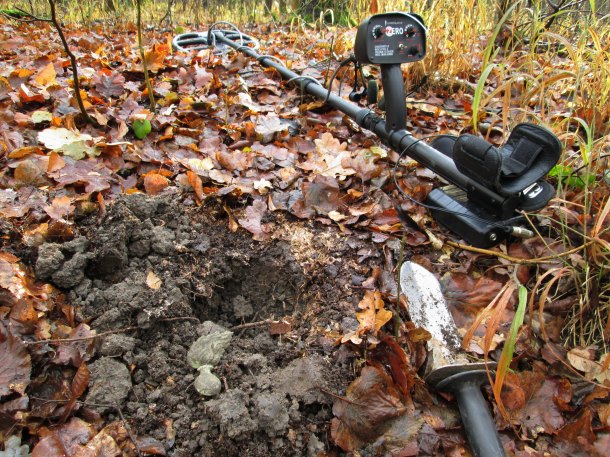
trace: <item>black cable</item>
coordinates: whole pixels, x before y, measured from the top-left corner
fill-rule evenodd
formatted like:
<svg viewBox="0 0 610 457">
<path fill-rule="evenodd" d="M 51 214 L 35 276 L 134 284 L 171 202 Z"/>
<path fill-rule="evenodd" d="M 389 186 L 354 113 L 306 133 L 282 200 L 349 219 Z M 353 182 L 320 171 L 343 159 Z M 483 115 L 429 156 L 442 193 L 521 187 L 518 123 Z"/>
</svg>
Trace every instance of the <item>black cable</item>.
<svg viewBox="0 0 610 457">
<path fill-rule="evenodd" d="M 485 223 L 501 229 L 510 232 L 510 227 L 505 225 L 499 224 L 491 221 L 468 213 L 464 213 L 424 203 L 414 198 L 405 192 L 398 183 L 397 174 L 398 167 L 400 162 L 407 153 L 412 148 L 417 144 L 425 140 L 442 136 L 442 134 L 437 134 L 435 135 L 429 135 L 416 140 L 401 151 L 397 160 L 393 168 L 393 182 L 400 194 L 415 204 L 432 211 L 438 211 L 461 216 L 465 217 Z M 401 207 L 399 211 L 403 211 Z"/>
<path fill-rule="evenodd" d="M 331 77 L 328 86 L 328 90 L 326 98 L 324 99 L 324 103 L 328 102 L 329 98 L 332 93 L 332 84 L 338 73 L 342 68 L 349 64 L 353 62 L 355 62 L 355 57 L 356 56 L 352 55 L 351 56 L 341 62 L 339 66 L 336 68 Z"/>
</svg>

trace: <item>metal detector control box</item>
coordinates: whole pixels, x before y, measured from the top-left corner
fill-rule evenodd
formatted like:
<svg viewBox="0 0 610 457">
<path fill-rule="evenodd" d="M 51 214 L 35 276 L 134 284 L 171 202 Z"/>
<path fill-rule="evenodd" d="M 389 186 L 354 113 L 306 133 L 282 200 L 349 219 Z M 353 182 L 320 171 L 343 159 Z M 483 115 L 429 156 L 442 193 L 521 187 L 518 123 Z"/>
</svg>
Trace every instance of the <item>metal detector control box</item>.
<svg viewBox="0 0 610 457">
<path fill-rule="evenodd" d="M 426 51 L 426 31 L 421 16 L 411 13 L 395 12 L 375 15 L 364 21 L 358 28 L 354 51 L 356 59 L 362 63 L 382 65 L 383 64 L 399 64 L 419 61 L 424 58 Z"/>
</svg>

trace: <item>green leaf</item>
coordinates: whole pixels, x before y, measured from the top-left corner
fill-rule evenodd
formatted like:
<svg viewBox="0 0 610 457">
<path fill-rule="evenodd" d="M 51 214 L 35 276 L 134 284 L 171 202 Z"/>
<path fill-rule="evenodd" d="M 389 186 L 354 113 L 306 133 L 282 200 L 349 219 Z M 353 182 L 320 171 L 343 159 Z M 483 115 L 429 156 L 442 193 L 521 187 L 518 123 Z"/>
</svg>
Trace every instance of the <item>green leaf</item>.
<svg viewBox="0 0 610 457">
<path fill-rule="evenodd" d="M 152 129 L 150 121 L 146 119 L 136 119 L 133 124 L 133 128 L 135 136 L 139 139 L 143 139 L 150 133 Z"/>
</svg>

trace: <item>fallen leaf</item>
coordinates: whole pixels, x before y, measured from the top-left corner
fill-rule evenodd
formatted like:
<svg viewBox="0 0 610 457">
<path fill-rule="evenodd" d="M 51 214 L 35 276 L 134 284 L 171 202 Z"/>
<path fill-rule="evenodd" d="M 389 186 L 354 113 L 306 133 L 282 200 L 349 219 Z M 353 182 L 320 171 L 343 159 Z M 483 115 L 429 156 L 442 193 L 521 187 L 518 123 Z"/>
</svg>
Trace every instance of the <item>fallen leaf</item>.
<svg viewBox="0 0 610 457">
<path fill-rule="evenodd" d="M 44 103 L 46 99 L 43 94 L 35 93 L 22 83 L 19 89 L 19 95 L 21 102 L 26 103 L 36 102 L 39 103 Z"/>
<path fill-rule="evenodd" d="M 347 390 L 345 398 L 336 398 L 333 407 L 333 413 L 336 417 L 331 422 L 331 435 L 335 443 L 347 452 L 353 451 L 365 444 L 374 441 L 388 429 L 391 420 L 404 414 L 408 409 L 400 402 L 400 395 L 391 378 L 381 368 L 367 366 L 362 369 L 361 376 L 351 383 Z"/>
<path fill-rule="evenodd" d="M 119 73 L 103 68 L 94 75 L 92 80 L 95 88 L 100 95 L 108 98 L 121 96 L 125 91 L 125 77 Z"/>
<path fill-rule="evenodd" d="M 148 70 L 155 72 L 166 67 L 165 62 L 164 64 L 165 57 L 169 54 L 170 50 L 166 44 L 154 44 L 152 49 L 145 53 L 145 57 L 147 65 Z"/>
<path fill-rule="evenodd" d="M 602 354 L 599 361 L 594 360 L 594 349 L 588 349 L 572 348 L 567 354 L 567 358 L 570 363 L 575 369 L 585 373 L 585 377 L 589 380 L 595 380 L 603 384 L 606 380 L 610 380 L 610 369 L 608 366 L 607 360 L 610 354 Z"/>
<path fill-rule="evenodd" d="M 563 440 L 577 444 L 578 444 L 579 439 L 584 439 L 585 442 L 592 443 L 595 441 L 596 437 L 592 427 L 592 414 L 589 408 L 585 407 L 577 419 L 572 422 L 567 424 L 558 431 L 558 436 Z"/>
<path fill-rule="evenodd" d="M 74 213 L 75 207 L 71 203 L 70 197 L 66 196 L 62 196 L 60 197 L 55 197 L 50 205 L 44 207 L 44 210 L 52 219 L 67 223 L 70 215 Z"/>
<path fill-rule="evenodd" d="M 376 336 L 380 330 L 392 317 L 392 312 L 384 308 L 384 303 L 381 297 L 381 293 L 377 291 L 366 290 L 364 298 L 360 302 L 357 307 L 363 311 L 355 313 L 360 325 L 361 330 L 365 332 L 369 332 Z"/>
<path fill-rule="evenodd" d="M 13 392 L 23 395 L 30 382 L 31 368 L 31 359 L 26 347 L 19 338 L 17 338 L 0 322 L 0 397 L 8 395 Z"/>
<path fill-rule="evenodd" d="M 57 427 L 51 428 L 47 428 L 43 427 L 39 432 L 40 440 L 36 445 L 32 451 L 31 457 L 73 457 L 88 456 L 92 454 L 85 453 L 86 451 L 85 446 L 93 436 L 94 430 L 92 426 L 81 419 L 73 417 L 70 421 Z"/>
<path fill-rule="evenodd" d="M 254 235 L 253 238 L 258 241 L 262 241 L 268 239 L 270 236 L 271 226 L 268 224 L 263 224 L 262 219 L 267 211 L 268 209 L 267 204 L 262 200 L 254 200 L 252 205 L 247 207 L 245 211 L 245 217 L 237 219 L 240 225 Z"/>
<path fill-rule="evenodd" d="M 156 173 L 150 173 L 144 176 L 144 187 L 147 194 L 152 195 L 156 195 L 163 191 L 164 189 L 168 187 L 169 183 L 168 179 L 160 174 Z"/>
<path fill-rule="evenodd" d="M 154 290 L 159 290 L 162 284 L 162 280 L 152 271 L 148 271 L 146 279 L 146 283 L 148 287 Z"/>
<path fill-rule="evenodd" d="M 56 84 L 56 72 L 54 66 L 52 62 L 51 62 L 38 72 L 34 79 L 38 86 L 46 88 L 47 87 Z"/>
<path fill-rule="evenodd" d="M 64 128 L 59 128 L 51 127 L 38 133 L 38 140 L 48 149 L 61 152 L 65 155 L 70 156 L 76 160 L 80 160 L 86 156 L 84 155 L 95 156 L 99 155 L 99 151 L 94 147 L 88 145 L 87 142 L 93 140 L 92 136 L 87 134 L 83 134 Z"/>
<path fill-rule="evenodd" d="M 269 331 L 270 335 L 282 335 L 287 333 L 291 331 L 292 327 L 289 322 L 282 321 L 278 321 L 276 322 L 271 322 L 269 326 Z"/>
</svg>

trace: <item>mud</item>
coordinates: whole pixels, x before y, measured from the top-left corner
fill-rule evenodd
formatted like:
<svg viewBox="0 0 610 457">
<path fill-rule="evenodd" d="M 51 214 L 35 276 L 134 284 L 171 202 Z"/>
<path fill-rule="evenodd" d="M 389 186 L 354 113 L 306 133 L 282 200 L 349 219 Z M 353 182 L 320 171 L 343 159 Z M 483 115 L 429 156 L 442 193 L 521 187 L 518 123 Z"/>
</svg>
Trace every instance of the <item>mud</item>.
<svg viewBox="0 0 610 457">
<path fill-rule="evenodd" d="M 100 339 L 96 359 L 90 363 L 92 377 L 86 402 L 118 406 L 133 430 L 140 435 L 149 435 L 162 442 L 169 456 L 314 456 L 330 448 L 328 430 L 333 400 L 324 391 L 342 393 L 353 378 L 352 356 L 334 345 L 333 335 L 354 325 L 353 311 L 363 292 L 356 287 L 366 277 L 379 254 L 367 235 L 345 237 L 332 228 L 272 215 L 268 220 L 275 228 L 271 242 L 255 242 L 242 228 L 232 234 L 222 207 L 212 204 L 200 209 L 172 194 L 158 199 L 135 194 L 120 199 L 108 207 L 103 219 L 81 224 L 79 237 L 64 244 L 47 243 L 39 247 L 35 268 L 37 276 L 65 290 L 79 317 L 99 333 L 129 327 L 135 330 L 110 334 Z M 222 381 L 220 395 L 203 398 L 192 385 L 198 373 L 186 360 L 190 346 L 212 325 L 234 332 L 230 344 L 212 371 Z M 265 324 L 244 328 L 239 326 L 271 319 L 288 321 L 291 325 L 286 333 L 273 334 Z M 115 408 L 97 407 L 107 421 L 119 418 Z M 358 251 L 366 247 L 368 267 L 358 266 Z"/>
</svg>

